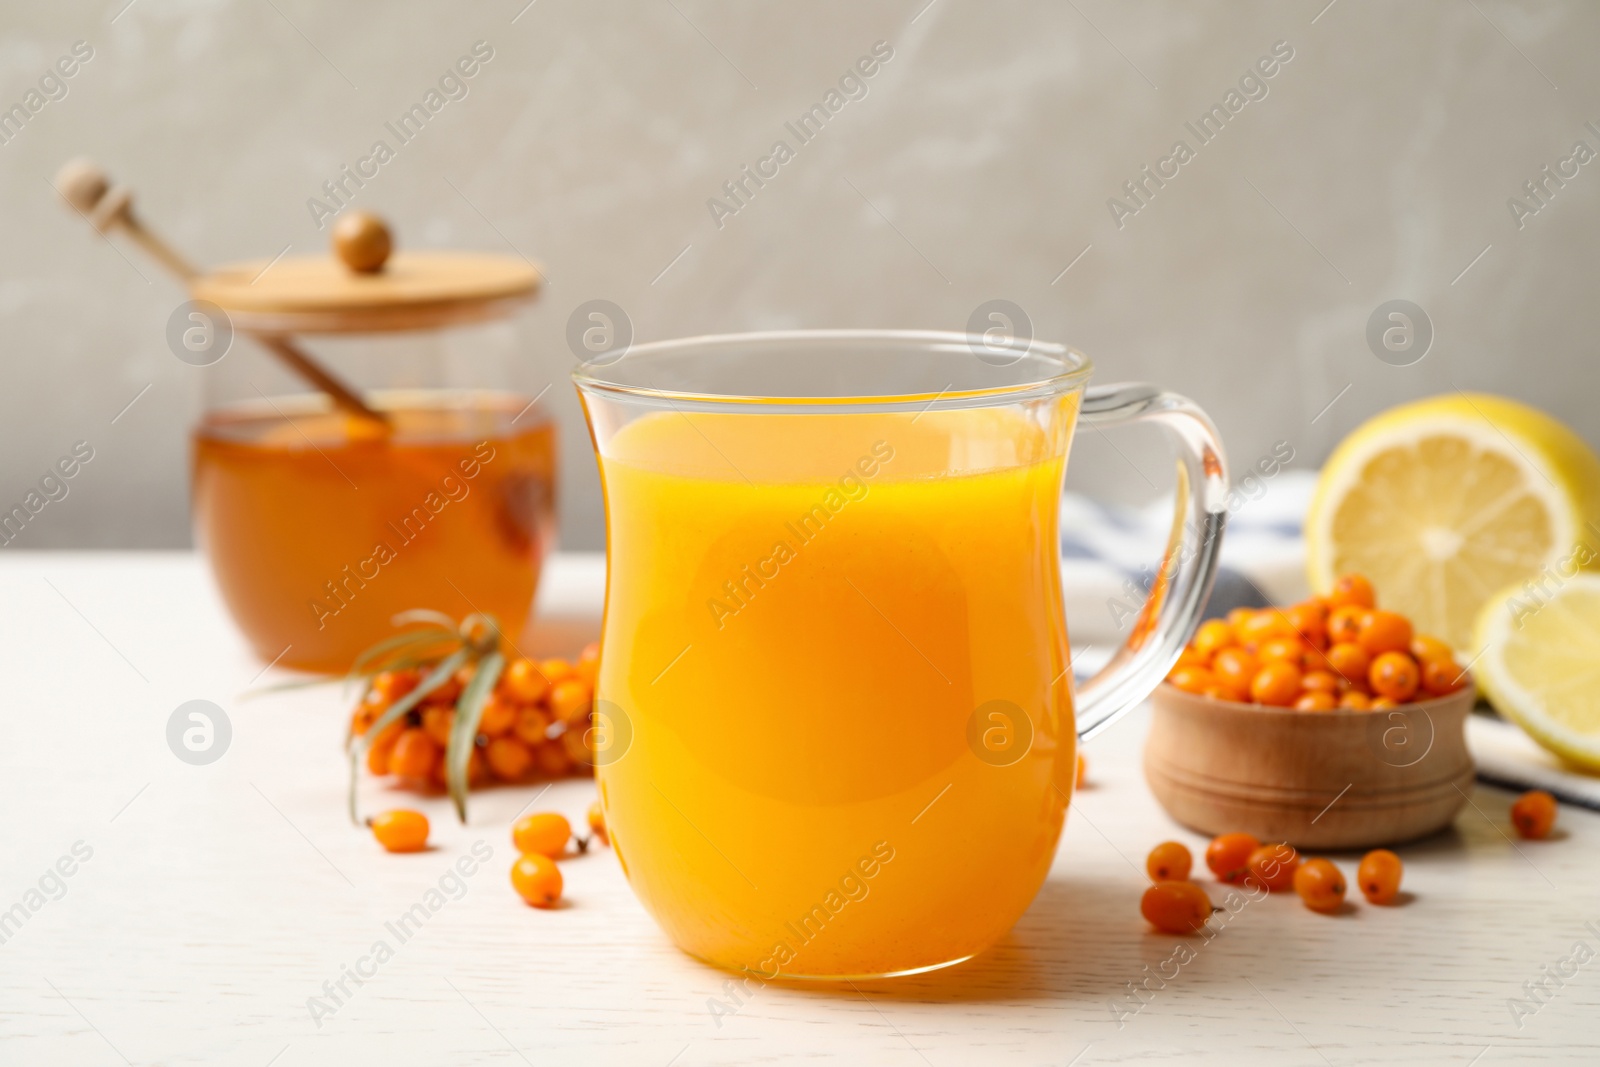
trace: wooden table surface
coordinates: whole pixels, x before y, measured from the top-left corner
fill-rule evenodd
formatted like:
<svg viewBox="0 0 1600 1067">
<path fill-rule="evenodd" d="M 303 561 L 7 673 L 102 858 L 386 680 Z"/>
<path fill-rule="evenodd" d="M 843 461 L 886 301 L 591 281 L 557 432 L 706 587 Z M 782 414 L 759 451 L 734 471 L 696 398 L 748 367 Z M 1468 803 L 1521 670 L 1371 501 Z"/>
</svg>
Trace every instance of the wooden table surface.
<svg viewBox="0 0 1600 1067">
<path fill-rule="evenodd" d="M 1324 918 L 1281 896 L 1246 903 L 1221 916 L 1212 940 L 1152 934 L 1138 916 L 1144 852 L 1166 837 L 1202 844 L 1163 815 L 1144 786 L 1137 761 L 1147 719 L 1137 711 L 1089 745 L 1090 785 L 1074 804 L 1052 874 L 1031 909 L 999 947 L 958 969 L 845 992 L 768 986 L 734 1006 L 722 975 L 678 953 L 636 903 L 608 850 L 564 864 L 570 907 L 547 913 L 525 908 L 509 889 L 509 821 L 538 788 L 488 790 L 474 798 L 471 826 L 457 826 L 442 802 L 427 800 L 436 848 L 416 856 L 387 856 L 346 821 L 341 740 L 348 701 L 332 687 L 241 701 L 262 671 L 231 627 L 200 561 L 188 554 L 0 554 L 0 674 L 6 689 L 0 757 L 0 1064 L 223 1065 L 552 1063 L 672 1065 L 823 1062 L 947 1065 L 994 1062 L 1075 1065 L 1161 1061 L 1273 1065 L 1594 1063 L 1600 1055 L 1600 866 L 1600 816 L 1567 809 L 1551 842 L 1508 840 L 1508 793 L 1480 786 L 1451 832 L 1406 849 L 1408 902 Z M 580 639 L 598 607 L 602 569 L 594 558 L 559 558 L 545 590 L 554 643 Z M 180 762 L 165 740 L 172 710 L 192 698 L 220 704 L 233 727 L 227 753 L 205 767 Z M 336 1005 L 324 994 L 382 938 L 395 950 Z M 445 902 L 402 944 L 385 925 L 442 884 Z M 537 803 L 579 818 L 595 794 L 590 780 L 556 784 Z M 454 882 L 447 875 L 475 847 L 493 856 Z"/>
</svg>

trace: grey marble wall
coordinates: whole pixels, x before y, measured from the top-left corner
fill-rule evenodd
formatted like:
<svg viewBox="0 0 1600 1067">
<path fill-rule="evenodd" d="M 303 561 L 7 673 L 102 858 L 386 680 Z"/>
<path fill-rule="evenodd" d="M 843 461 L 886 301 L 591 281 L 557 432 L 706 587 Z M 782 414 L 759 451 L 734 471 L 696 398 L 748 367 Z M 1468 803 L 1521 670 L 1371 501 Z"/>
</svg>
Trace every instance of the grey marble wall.
<svg viewBox="0 0 1600 1067">
<path fill-rule="evenodd" d="M 181 292 L 133 252 L 98 239 L 59 206 L 48 180 L 66 157 L 89 153 L 138 190 L 144 214 L 206 263 L 324 247 L 306 201 L 480 40 L 494 57 L 360 193 L 359 202 L 394 219 L 409 244 L 517 250 L 545 264 L 552 282 L 528 321 L 529 347 L 562 425 L 565 545 L 598 548 L 603 525 L 587 438 L 569 386 L 565 322 L 580 302 L 605 297 L 627 309 L 639 339 L 780 327 L 963 327 L 979 303 L 1001 297 L 1025 308 L 1038 335 L 1072 342 L 1096 358 L 1102 379 L 1149 378 L 1191 395 L 1213 412 L 1236 459 L 1247 463 L 1286 440 L 1310 467 L 1362 418 L 1406 398 L 1457 388 L 1499 391 L 1544 406 L 1600 442 L 1593 263 L 1600 230 L 1600 167 L 1574 156 L 1576 141 L 1600 151 L 1600 6 L 1574 2 L 1311 0 L 1294 3 L 920 0 L 765 3 L 695 0 L 314 3 L 306 0 L 123 0 L 2 4 L 0 109 L 38 104 L 19 129 L 0 126 L 0 501 L 13 502 L 80 439 L 95 457 L 12 547 L 187 545 L 186 430 L 199 413 L 202 373 L 170 355 L 163 327 Z M 1130 437 L 1081 441 L 1071 478 L 1079 487 L 1136 500 L 1170 479 L 1157 444 Z M 1426 358 L 1402 367 L 1379 361 L 1364 336 L 1375 308 L 1394 298 L 1419 304 L 1435 332 Z M 880 41 L 892 53 L 804 146 L 784 131 Z M 735 213 L 709 210 L 706 201 L 784 138 L 796 153 Z M 50 74 L 79 40 L 93 52 L 68 78 Z"/>
</svg>

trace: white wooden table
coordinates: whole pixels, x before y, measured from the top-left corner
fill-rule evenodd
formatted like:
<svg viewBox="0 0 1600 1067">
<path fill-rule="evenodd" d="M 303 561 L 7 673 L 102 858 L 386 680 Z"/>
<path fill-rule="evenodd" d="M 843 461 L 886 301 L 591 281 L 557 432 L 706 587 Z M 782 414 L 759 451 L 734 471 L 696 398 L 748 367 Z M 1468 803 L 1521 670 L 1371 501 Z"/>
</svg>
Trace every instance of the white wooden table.
<svg viewBox="0 0 1600 1067">
<path fill-rule="evenodd" d="M 1136 1002 L 1128 989 L 1171 957 L 1178 939 L 1149 932 L 1137 912 L 1145 850 L 1166 837 L 1202 843 L 1167 819 L 1144 788 L 1137 760 L 1146 720 L 1137 712 L 1089 746 L 1091 786 L 1074 805 L 1051 879 L 1007 941 L 974 962 L 950 971 L 846 993 L 767 986 L 718 1023 L 707 1002 L 724 995 L 725 976 L 678 953 L 636 903 L 608 850 L 564 864 L 570 907 L 549 913 L 526 908 L 510 891 L 508 821 L 536 790 L 502 788 L 477 795 L 467 828 L 430 800 L 436 850 L 389 857 L 345 819 L 340 743 L 348 702 L 332 688 L 240 701 L 261 670 L 232 629 L 198 559 L 185 554 L 31 555 L 0 553 L 0 716 L 0 917 L 20 902 L 28 916 L 0 943 L 0 1064 L 221 1065 L 551 1063 L 672 1065 L 815 1062 L 951 1065 L 992 1062 L 1087 1065 L 1161 1060 L 1229 1064 L 1593 1063 L 1600 1059 L 1600 957 L 1583 965 L 1518 1024 L 1508 1004 L 1584 944 L 1600 952 L 1600 816 L 1566 809 L 1559 841 L 1515 844 L 1504 835 L 1508 794 L 1480 787 L 1451 834 L 1405 850 L 1409 904 L 1323 918 L 1280 896 L 1243 906 L 1163 987 Z M 407 942 L 318 1021 L 307 1007 L 381 938 L 396 943 L 384 925 L 420 900 L 478 840 L 494 853 Z M 602 569 L 594 558 L 563 557 L 551 571 L 544 603 L 567 643 L 593 629 Z M 207 767 L 180 763 L 165 741 L 171 711 L 195 697 L 222 705 L 234 729 L 227 754 Z M 579 817 L 593 798 L 590 781 L 558 783 L 538 803 Z"/>
</svg>

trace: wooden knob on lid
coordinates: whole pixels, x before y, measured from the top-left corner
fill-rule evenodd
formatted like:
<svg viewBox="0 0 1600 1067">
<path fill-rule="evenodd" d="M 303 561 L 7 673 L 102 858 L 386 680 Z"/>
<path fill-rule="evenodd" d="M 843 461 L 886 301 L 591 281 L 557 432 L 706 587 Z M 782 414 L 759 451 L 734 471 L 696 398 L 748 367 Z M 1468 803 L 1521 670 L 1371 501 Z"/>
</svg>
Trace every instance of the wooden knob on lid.
<svg viewBox="0 0 1600 1067">
<path fill-rule="evenodd" d="M 391 230 L 378 215 L 351 210 L 340 215 L 331 230 L 332 255 L 294 256 L 226 265 L 215 269 L 190 284 L 193 297 L 212 301 L 228 312 L 235 328 L 269 334 L 362 333 L 429 329 L 502 317 L 534 296 L 542 280 L 536 268 L 520 258 L 472 252 L 394 250 Z"/>
<path fill-rule="evenodd" d="M 392 251 L 392 239 L 388 227 L 377 215 L 365 212 L 353 212 L 345 215 L 336 222 L 332 232 L 332 244 L 340 260 L 350 269 L 358 273 L 375 273 L 382 270 Z"/>
</svg>

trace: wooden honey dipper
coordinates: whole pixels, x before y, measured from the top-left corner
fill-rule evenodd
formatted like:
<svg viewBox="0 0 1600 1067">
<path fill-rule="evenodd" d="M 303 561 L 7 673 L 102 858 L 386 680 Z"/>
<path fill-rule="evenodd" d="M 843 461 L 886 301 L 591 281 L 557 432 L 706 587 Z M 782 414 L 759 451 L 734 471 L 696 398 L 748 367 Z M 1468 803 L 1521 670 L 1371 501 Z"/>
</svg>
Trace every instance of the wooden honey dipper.
<svg viewBox="0 0 1600 1067">
<path fill-rule="evenodd" d="M 89 159 L 76 159 L 61 167 L 54 184 L 63 199 L 104 235 L 119 228 L 187 286 L 202 273 L 145 226 L 132 210 L 132 192 L 126 185 L 113 185 L 106 173 Z M 368 407 L 357 393 L 317 362 L 288 336 L 250 331 L 250 335 L 299 376 L 328 395 L 337 406 L 352 415 L 388 428 L 388 417 Z M 386 230 L 379 236 L 371 232 L 375 220 L 366 223 L 359 242 L 337 241 L 336 247 L 351 269 L 365 272 L 380 268 L 389 246 Z M 381 244 L 385 255 L 375 257 L 369 254 L 375 244 Z"/>
</svg>

